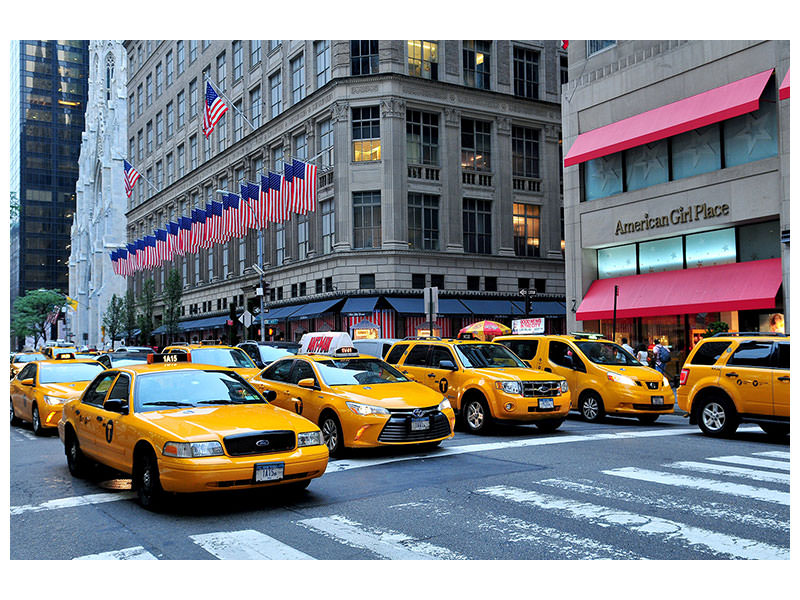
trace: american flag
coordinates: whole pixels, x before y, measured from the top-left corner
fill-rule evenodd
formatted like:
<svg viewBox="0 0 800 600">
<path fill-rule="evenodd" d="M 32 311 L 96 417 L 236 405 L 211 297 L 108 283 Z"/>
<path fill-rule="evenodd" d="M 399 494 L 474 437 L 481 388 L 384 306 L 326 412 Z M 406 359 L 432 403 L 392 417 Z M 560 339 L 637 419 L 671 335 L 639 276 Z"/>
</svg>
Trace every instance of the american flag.
<svg viewBox="0 0 800 600">
<path fill-rule="evenodd" d="M 197 252 L 202 245 L 205 225 L 206 213 L 204 209 L 193 209 L 191 218 L 192 222 L 189 249 L 192 252 Z"/>
<path fill-rule="evenodd" d="M 146 259 L 145 268 L 152 269 L 157 266 L 156 255 L 156 248 L 157 244 L 155 236 L 145 236 L 144 240 L 145 248 L 145 253 Z"/>
<path fill-rule="evenodd" d="M 127 244 L 128 260 L 128 268 L 129 274 L 135 273 L 136 269 L 136 255 L 137 251 L 135 242 Z"/>
<path fill-rule="evenodd" d="M 207 139 L 213 131 L 214 127 L 228 108 L 226 104 L 216 93 L 209 82 L 207 82 L 205 100 L 206 98 L 203 125 L 203 133 Z"/>
<path fill-rule="evenodd" d="M 173 222 L 169 222 L 167 226 L 167 238 L 166 251 L 165 255 L 166 259 L 171 261 L 175 256 L 177 249 L 179 227 L 177 223 Z"/>
<path fill-rule="evenodd" d="M 136 266 L 137 270 L 142 270 L 144 266 L 145 256 L 145 243 L 143 239 L 138 239 L 135 243 L 137 252 L 136 253 Z"/>
<path fill-rule="evenodd" d="M 223 204 L 212 200 L 211 205 L 211 211 L 210 218 L 207 211 L 207 222 L 210 220 L 211 224 L 210 230 L 211 242 L 222 243 L 227 241 L 223 225 Z"/>
<path fill-rule="evenodd" d="M 283 221 L 288 217 L 286 207 L 282 201 L 281 197 L 282 177 L 280 174 L 269 172 L 268 187 L 269 187 L 268 206 L 268 219 L 270 222 L 279 223 Z"/>
<path fill-rule="evenodd" d="M 284 166 L 284 175 L 281 184 L 281 196 L 286 207 L 287 215 L 287 219 L 289 218 L 288 213 L 293 212 L 298 213 L 299 211 L 295 194 L 294 179 L 294 169 L 292 163 L 286 163 Z"/>
<path fill-rule="evenodd" d="M 209 248 L 214 244 L 212 239 L 214 224 L 214 215 L 211 207 L 213 203 L 209 202 L 204 209 L 202 208 L 198 209 L 205 214 L 205 220 L 201 232 L 201 236 L 200 247 L 205 248 Z"/>
<path fill-rule="evenodd" d="M 241 192 L 241 201 L 239 209 L 239 214 L 240 232 L 242 236 L 247 233 L 248 229 L 256 228 L 256 215 L 257 205 L 259 201 L 259 185 L 248 183 L 240 184 Z"/>
<path fill-rule="evenodd" d="M 122 248 L 117 250 L 118 261 L 119 269 L 119 274 L 123 276 L 128 276 L 130 273 L 128 263 L 128 253 L 126 249 Z"/>
<path fill-rule="evenodd" d="M 222 211 L 222 235 L 223 243 L 228 241 L 232 236 L 231 228 L 234 217 L 233 212 L 232 214 L 233 206 L 232 198 L 237 196 L 234 194 L 229 194 L 223 194 Z"/>
<path fill-rule="evenodd" d="M 267 226 L 268 220 L 269 194 L 269 177 L 261 175 L 260 179 L 261 183 L 260 188 L 259 199 L 257 203 L 256 214 L 256 228 L 263 228 Z"/>
<path fill-rule="evenodd" d="M 124 170 L 125 188 L 128 199 L 131 197 L 132 191 L 135 184 L 140 176 L 140 173 L 126 160 L 124 160 Z"/>
<path fill-rule="evenodd" d="M 177 254 L 183 256 L 188 251 L 190 251 L 191 232 L 192 226 L 192 218 L 182 216 L 179 220 L 179 229 L 178 242 L 176 250 Z"/>
<path fill-rule="evenodd" d="M 156 266 L 160 265 L 167 260 L 167 236 L 168 238 L 167 230 L 163 229 L 155 229 L 156 247 Z"/>
<path fill-rule="evenodd" d="M 116 249 L 110 253 L 110 257 L 112 262 L 112 269 L 115 274 L 119 274 L 119 272 L 118 253 Z"/>
<path fill-rule="evenodd" d="M 301 215 L 315 210 L 316 206 L 317 178 L 317 167 L 301 161 L 293 160 L 294 188 L 296 203 L 299 207 Z"/>
</svg>

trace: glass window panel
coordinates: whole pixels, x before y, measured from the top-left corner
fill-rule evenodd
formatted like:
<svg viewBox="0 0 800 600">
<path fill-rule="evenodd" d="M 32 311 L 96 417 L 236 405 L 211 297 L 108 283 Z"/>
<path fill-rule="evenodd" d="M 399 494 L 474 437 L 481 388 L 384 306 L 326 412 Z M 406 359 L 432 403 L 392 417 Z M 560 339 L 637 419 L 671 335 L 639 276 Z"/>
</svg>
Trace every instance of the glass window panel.
<svg viewBox="0 0 800 600">
<path fill-rule="evenodd" d="M 621 152 L 608 156 L 590 160 L 585 163 L 585 200 L 588 201 L 617 194 L 622 192 L 622 165 L 621 161 L 622 157 Z"/>
<path fill-rule="evenodd" d="M 690 131 L 676 136 L 672 138 L 673 179 L 679 179 L 713 171 L 721 168 L 721 155 L 719 129 L 719 125 L 716 124 Z"/>
<path fill-rule="evenodd" d="M 630 149 L 624 153 L 626 164 L 626 190 L 630 191 L 662 183 L 668 181 L 668 154 L 667 141 L 663 140 L 650 144 L 646 144 Z"/>
<path fill-rule="evenodd" d="M 636 274 L 636 244 L 614 247 L 597 250 L 598 274 L 599 279 L 631 275 Z"/>
<path fill-rule="evenodd" d="M 691 235 L 686 235 L 686 258 L 687 268 L 709 266 L 736 262 L 736 239 L 734 227 Z"/>
<path fill-rule="evenodd" d="M 656 272 L 660 271 L 677 270 L 683 268 L 683 246 L 681 237 L 671 238 L 641 243 L 639 247 L 639 265 L 640 273 Z"/>
<path fill-rule="evenodd" d="M 780 222 L 776 220 L 739 227 L 739 258 L 743 262 L 781 257 L 780 238 Z"/>
<path fill-rule="evenodd" d="M 775 102 L 761 100 L 761 107 L 758 111 L 749 113 L 726 121 L 723 128 L 724 134 L 725 160 L 726 167 L 730 167 L 777 155 L 777 124 Z"/>
</svg>

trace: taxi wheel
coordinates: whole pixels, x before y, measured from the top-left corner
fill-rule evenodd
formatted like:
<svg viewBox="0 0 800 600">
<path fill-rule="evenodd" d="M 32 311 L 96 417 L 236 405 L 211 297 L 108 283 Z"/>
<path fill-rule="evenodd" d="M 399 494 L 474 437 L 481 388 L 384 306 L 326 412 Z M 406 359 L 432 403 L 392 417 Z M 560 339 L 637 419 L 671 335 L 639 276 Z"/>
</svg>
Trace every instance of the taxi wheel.
<svg viewBox="0 0 800 600">
<path fill-rule="evenodd" d="M 342 429 L 336 416 L 329 412 L 324 414 L 320 420 L 319 426 L 322 432 L 325 443 L 328 448 L 330 456 L 342 456 L 344 449 Z"/>
<path fill-rule="evenodd" d="M 704 433 L 713 437 L 723 437 L 731 435 L 735 432 L 738 427 L 738 419 L 735 410 L 731 404 L 726 398 L 720 397 L 712 397 L 705 400 L 699 408 L 699 416 L 698 423 L 700 428 Z"/>
<path fill-rule="evenodd" d="M 638 420 L 643 424 L 649 425 L 655 423 L 659 417 L 659 415 L 651 414 L 645 414 L 643 415 L 638 415 Z"/>
<path fill-rule="evenodd" d="M 580 402 L 580 411 L 582 416 L 586 421 L 594 423 L 602 421 L 605 415 L 605 412 L 601 398 L 597 394 L 592 392 L 583 397 Z"/>
<path fill-rule="evenodd" d="M 67 464 L 71 475 L 78 478 L 84 477 L 88 469 L 88 462 L 84 455 L 80 449 L 78 441 L 74 433 L 71 430 L 66 433 L 65 448 L 65 452 L 67 460 Z"/>
<path fill-rule="evenodd" d="M 535 424 L 538 429 L 544 432 L 552 432 L 558 429 L 563 423 L 565 419 L 562 418 L 558 419 L 549 419 L 535 422 Z"/>
<path fill-rule="evenodd" d="M 491 415 L 485 401 L 481 398 L 473 398 L 466 402 L 463 409 L 463 418 L 466 429 L 471 433 L 484 433 L 489 429 L 491 420 Z"/>
<path fill-rule="evenodd" d="M 44 435 L 44 431 L 42 427 L 41 422 L 39 410 L 37 405 L 33 403 L 32 410 L 32 425 L 33 431 L 35 435 L 40 436 Z"/>
<path fill-rule="evenodd" d="M 13 401 L 10 401 L 10 424 L 13 425 L 17 425 L 21 423 L 20 419 L 16 416 L 13 404 Z"/>
<path fill-rule="evenodd" d="M 157 460 L 150 451 L 141 453 L 134 466 L 134 483 L 140 504 L 145 508 L 149 510 L 155 510 L 160 504 L 163 496 L 163 492 L 160 483 Z"/>
</svg>

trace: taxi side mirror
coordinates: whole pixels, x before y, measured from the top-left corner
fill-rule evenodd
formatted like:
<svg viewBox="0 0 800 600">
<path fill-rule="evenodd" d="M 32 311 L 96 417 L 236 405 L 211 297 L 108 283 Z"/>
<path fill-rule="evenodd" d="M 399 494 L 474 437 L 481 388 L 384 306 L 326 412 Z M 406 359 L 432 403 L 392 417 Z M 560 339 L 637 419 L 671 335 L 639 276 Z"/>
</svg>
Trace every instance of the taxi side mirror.
<svg viewBox="0 0 800 600">
<path fill-rule="evenodd" d="M 262 393 L 263 397 L 269 402 L 273 402 L 277 397 L 277 393 L 273 390 L 268 390 Z"/>
<path fill-rule="evenodd" d="M 123 400 L 117 399 L 109 399 L 104 402 L 103 408 L 108 411 L 123 414 L 128 414 L 128 402 Z"/>
<path fill-rule="evenodd" d="M 316 386 L 315 380 L 312 378 L 306 378 L 298 381 L 297 386 L 308 389 L 314 389 Z"/>
<path fill-rule="evenodd" d="M 453 371 L 457 370 L 456 365 L 450 360 L 441 360 L 439 363 L 438 368 L 441 369 L 453 370 Z"/>
<path fill-rule="evenodd" d="M 20 383 L 25 386 L 34 387 L 34 379 L 32 378 L 28 378 L 30 379 L 26 379 L 20 380 Z"/>
</svg>

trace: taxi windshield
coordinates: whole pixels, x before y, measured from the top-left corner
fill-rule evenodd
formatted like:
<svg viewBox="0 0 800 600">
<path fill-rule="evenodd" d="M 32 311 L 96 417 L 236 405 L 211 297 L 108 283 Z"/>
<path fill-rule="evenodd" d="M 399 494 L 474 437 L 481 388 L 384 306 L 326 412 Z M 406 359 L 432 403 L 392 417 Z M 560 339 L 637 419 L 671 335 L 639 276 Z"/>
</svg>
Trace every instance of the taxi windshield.
<svg viewBox="0 0 800 600">
<path fill-rule="evenodd" d="M 406 382 L 410 380 L 402 375 L 398 370 L 381 360 L 373 358 L 360 358 L 356 359 L 333 359 L 316 362 L 320 375 L 325 383 L 329 386 L 377 384 L 388 383 Z"/>
<path fill-rule="evenodd" d="M 199 407 L 237 404 L 266 404 L 265 400 L 236 373 L 195 369 L 183 369 L 141 374 L 137 377 L 134 398 L 134 412 L 144 412 L 162 410 L 172 408 Z"/>
<path fill-rule="evenodd" d="M 33 361 L 46 360 L 46 358 L 43 354 L 37 353 L 31 354 L 23 354 L 15 355 L 12 362 L 19 363 L 25 363 Z"/>
<path fill-rule="evenodd" d="M 40 365 L 39 384 L 61 383 L 67 383 L 87 381 L 93 380 L 97 374 L 105 369 L 100 363 L 68 363 L 59 365 L 51 364 L 44 364 Z"/>
<path fill-rule="evenodd" d="M 200 348 L 191 350 L 191 362 L 233 368 L 257 368 L 250 357 L 242 350 L 238 348 Z"/>
<path fill-rule="evenodd" d="M 576 345 L 586 357 L 590 361 L 597 364 L 627 366 L 642 366 L 642 364 L 632 355 L 620 346 L 612 342 L 584 341 L 576 341 Z"/>
<path fill-rule="evenodd" d="M 456 344 L 454 347 L 461 361 L 465 368 L 504 368 L 508 367 L 519 368 L 530 368 L 502 344 Z"/>
</svg>

